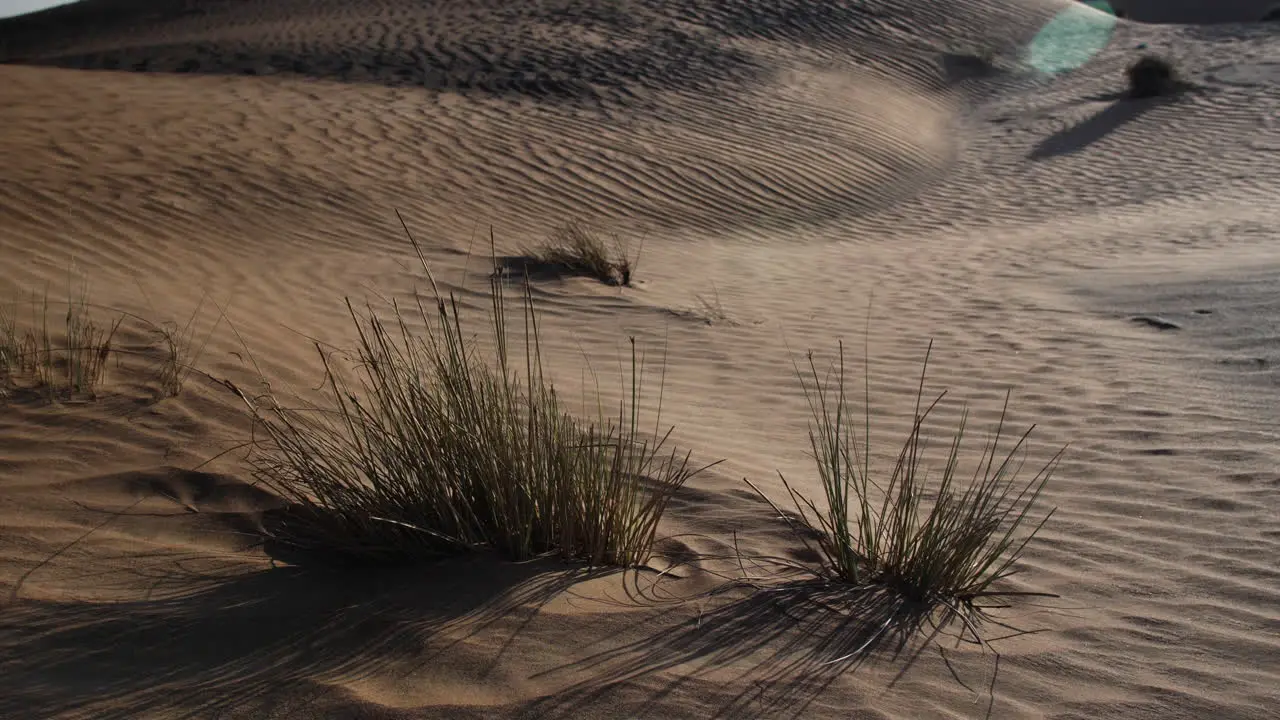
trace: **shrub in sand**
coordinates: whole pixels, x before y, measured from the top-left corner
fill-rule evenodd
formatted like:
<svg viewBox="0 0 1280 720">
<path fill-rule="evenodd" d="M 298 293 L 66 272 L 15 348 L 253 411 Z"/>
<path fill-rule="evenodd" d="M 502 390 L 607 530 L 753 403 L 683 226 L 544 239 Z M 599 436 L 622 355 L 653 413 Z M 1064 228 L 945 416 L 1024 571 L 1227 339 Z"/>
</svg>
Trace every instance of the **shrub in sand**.
<svg viewBox="0 0 1280 720">
<path fill-rule="evenodd" d="M 586 424 L 567 413 L 550 381 L 544 378 L 536 318 L 527 284 L 524 295 L 524 356 L 512 359 L 501 280 L 492 280 L 492 325 L 496 362 L 484 363 L 464 329 L 456 300 L 437 296 L 432 313 L 420 298 L 412 313 L 395 306 L 386 322 L 369 307 L 362 313 L 347 305 L 359 332 L 355 385 L 328 374 L 329 407 L 294 411 L 272 397 L 253 399 L 229 384 L 247 403 L 266 436 L 253 458 L 254 475 L 291 505 L 279 527 L 270 529 L 276 540 L 315 555 L 341 560 L 406 562 L 469 550 L 489 550 L 515 561 L 550 555 L 598 566 L 635 566 L 647 562 L 659 520 L 673 494 L 696 472 L 687 456 L 664 450 L 669 434 L 642 431 L 638 409 L 643 369 L 632 342 L 630 393 L 613 415 Z"/>
<path fill-rule="evenodd" d="M 69 293 L 66 312 L 61 316 L 61 333 L 51 327 L 51 304 L 47 293 L 31 298 L 31 323 L 25 328 L 19 327 L 17 305 L 0 307 L 0 382 L 6 385 L 24 385 L 40 392 L 50 399 L 92 397 L 105 374 L 108 359 L 113 350 L 113 339 L 124 317 L 103 326 L 92 318 L 86 292 L 82 288 L 79 293 Z"/>
<path fill-rule="evenodd" d="M 638 257 L 634 260 L 628 255 L 626 249 L 617 238 L 613 237 L 613 248 L 607 246 L 605 240 L 586 223 L 579 220 L 571 220 L 553 231 L 542 246 L 528 254 L 540 262 L 597 279 L 608 284 L 630 286 Z"/>
<path fill-rule="evenodd" d="M 1127 68 L 1126 73 L 1129 85 L 1129 95 L 1133 98 L 1145 98 L 1169 96 L 1175 94 L 1184 87 L 1171 63 L 1167 59 L 1154 55 L 1144 55 Z"/>
<path fill-rule="evenodd" d="M 972 479 L 965 483 L 960 477 L 967 414 L 961 417 L 941 466 L 931 482 L 923 460 L 927 444 L 922 427 L 945 393 L 924 406 L 924 372 L 922 370 L 913 424 L 888 477 L 873 478 L 867 396 L 862 419 L 856 416 L 846 392 L 842 345 L 835 380 L 822 381 L 810 352 L 808 381 L 797 367 L 813 416 L 809 437 L 826 499 L 825 512 L 781 477 L 797 514 L 787 514 L 755 485 L 749 483 L 821 558 L 821 567 L 804 567 L 825 587 L 847 586 L 852 591 L 889 592 L 901 610 L 917 617 L 931 617 L 941 611 L 947 620 L 958 619 L 976 636 L 976 624 L 995 597 L 1044 594 L 993 590 L 993 584 L 1010 576 L 1027 543 L 1036 535 L 1053 511 L 1033 522 L 1031 514 L 1060 457 L 1061 451 L 1027 481 L 1017 480 L 1021 464 L 1017 456 L 1025 450 L 1030 428 L 1007 450 L 1000 451 L 1008 398 L 993 437 L 977 460 Z M 857 431 L 857 420 L 864 422 L 862 434 Z"/>
</svg>

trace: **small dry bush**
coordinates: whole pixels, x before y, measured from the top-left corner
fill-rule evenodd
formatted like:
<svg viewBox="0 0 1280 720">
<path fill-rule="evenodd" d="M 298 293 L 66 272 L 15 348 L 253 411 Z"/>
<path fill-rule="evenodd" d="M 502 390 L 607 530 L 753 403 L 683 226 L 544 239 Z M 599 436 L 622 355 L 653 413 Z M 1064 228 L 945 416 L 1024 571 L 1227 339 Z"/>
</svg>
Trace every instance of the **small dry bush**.
<svg viewBox="0 0 1280 720">
<path fill-rule="evenodd" d="M 1160 56 L 1148 54 L 1143 56 L 1127 68 L 1126 75 L 1128 81 L 1130 98 L 1146 98 L 1172 96 L 1185 88 L 1171 62 Z"/>
<path fill-rule="evenodd" d="M 30 302 L 30 321 L 24 325 L 20 320 L 19 303 L 0 308 L 0 382 L 9 387 L 24 387 L 38 392 L 50 400 L 92 398 L 104 378 L 108 360 L 113 351 L 113 341 L 124 316 L 104 325 L 92 317 L 86 289 L 69 290 L 65 313 L 52 324 L 53 312 L 48 293 L 33 296 Z"/>
<path fill-rule="evenodd" d="M 890 473 L 881 474 L 871 467 L 869 388 L 860 418 L 846 392 L 843 345 L 835 378 L 822 380 L 810 352 L 807 374 L 796 368 L 812 410 L 810 440 L 827 504 L 825 511 L 781 477 L 796 513 L 788 514 L 753 484 L 749 483 L 822 559 L 821 567 L 805 568 L 825 583 L 847 586 L 852 591 L 891 592 L 903 610 L 924 618 L 941 611 L 947 620 L 958 619 L 976 635 L 977 623 L 1001 596 L 1040 594 L 998 590 L 993 585 L 1015 573 L 1015 564 L 1053 511 L 1034 520 L 1034 508 L 1061 455 L 1061 450 L 1029 479 L 1018 479 L 1030 428 L 1009 447 L 1001 451 L 1008 398 L 993 437 L 980 454 L 967 483 L 962 476 L 967 413 L 959 421 L 940 466 L 930 473 L 925 458 L 928 443 L 922 429 L 945 393 L 924 405 L 924 370 L 917 393 L 914 421 Z"/>
<path fill-rule="evenodd" d="M 292 410 L 275 397 L 251 398 L 234 387 L 266 434 L 253 458 L 253 471 L 261 482 L 291 504 L 287 520 L 274 532 L 277 540 L 314 555 L 347 561 L 414 561 L 462 551 L 489 550 L 515 561 L 551 555 L 596 566 L 637 566 L 647 562 L 660 518 L 673 494 L 696 472 L 686 455 L 666 450 L 669 433 L 643 431 L 639 411 L 643 365 L 632 347 L 629 395 L 610 418 L 602 411 L 595 422 L 582 422 L 566 412 L 551 382 L 544 377 L 535 314 L 527 285 L 524 294 L 524 353 L 512 352 L 502 280 L 493 278 L 491 327 L 496 350 L 492 363 L 479 356 L 454 298 L 418 301 L 412 312 L 393 305 L 389 321 L 381 320 L 372 308 L 347 307 L 359 333 L 354 385 L 328 373 L 328 406 Z"/>
<path fill-rule="evenodd" d="M 613 237 L 611 246 L 587 223 L 574 219 L 556 228 L 541 247 L 529 253 L 538 261 L 593 278 L 612 285 L 630 286 L 638 260 L 630 257 L 618 237 Z"/>
</svg>

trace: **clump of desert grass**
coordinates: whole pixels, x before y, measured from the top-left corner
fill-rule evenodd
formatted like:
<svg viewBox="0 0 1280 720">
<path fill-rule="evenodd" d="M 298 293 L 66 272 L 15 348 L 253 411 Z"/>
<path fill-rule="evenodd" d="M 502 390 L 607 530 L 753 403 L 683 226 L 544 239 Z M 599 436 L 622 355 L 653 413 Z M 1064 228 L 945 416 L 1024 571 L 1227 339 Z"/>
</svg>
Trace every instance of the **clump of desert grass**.
<svg viewBox="0 0 1280 720">
<path fill-rule="evenodd" d="M 204 303 L 203 299 L 185 323 L 171 322 L 157 323 L 135 314 L 90 302 L 86 282 L 73 280 L 68 285 L 67 300 L 52 300 L 48 288 L 32 294 L 25 300 L 0 304 L 0 391 L 33 394 L 48 401 L 96 399 L 106 378 L 108 367 L 119 367 L 121 360 L 135 357 L 153 360 L 154 380 L 159 386 L 162 397 L 178 396 L 192 373 L 199 373 L 195 365 L 222 318 L 218 318 L 202 340 L 196 336 L 196 322 Z M 146 347 L 130 346 L 120 340 L 127 319 L 132 326 L 154 331 L 157 343 Z"/>
<path fill-rule="evenodd" d="M 1126 70 L 1129 96 L 1136 99 L 1173 96 L 1189 87 L 1182 81 L 1172 63 L 1167 59 L 1158 55 L 1146 54 L 1130 65 Z"/>
<path fill-rule="evenodd" d="M 85 285 L 69 286 L 67 302 L 51 302 L 48 292 L 33 294 L 29 302 L 0 306 L 0 385 L 10 389 L 20 388 L 37 392 L 49 400 L 92 399 L 104 379 L 116 334 L 123 320 L 123 315 L 107 323 L 94 317 Z M 30 313 L 20 311 L 23 305 L 29 306 Z M 65 304 L 65 313 L 55 309 Z"/>
<path fill-rule="evenodd" d="M 593 278 L 610 285 L 630 286 L 639 260 L 639 253 L 632 259 L 627 248 L 618 237 L 614 236 L 608 241 L 586 222 L 578 219 L 573 219 L 555 228 L 541 246 L 528 253 L 533 258 L 539 262 L 569 272 Z"/>
<path fill-rule="evenodd" d="M 1032 475 L 1020 477 L 1031 427 L 1005 447 L 1008 397 L 990 440 L 981 451 L 966 462 L 967 411 L 963 414 L 943 452 L 930 466 L 924 427 L 946 392 L 926 403 L 924 391 L 928 354 L 921 373 L 912 425 L 889 473 L 877 471 L 871 464 L 869 381 L 864 391 L 862 413 L 857 412 L 846 385 L 843 344 L 833 377 L 821 374 L 810 352 L 807 373 L 796 367 L 811 409 L 810 442 L 825 500 L 824 509 L 780 476 L 794 510 L 791 514 L 748 481 L 821 562 L 799 568 L 812 575 L 825 590 L 886 594 L 899 611 L 891 614 L 927 620 L 942 628 L 956 619 L 979 643 L 978 626 L 992 608 L 1001 607 L 1013 596 L 1042 594 L 1001 589 L 998 584 L 1017 572 L 1017 561 L 1054 511 L 1037 513 L 1039 499 L 1061 456 L 1061 450 Z"/>
<path fill-rule="evenodd" d="M 644 362 L 632 339 L 629 383 L 625 397 L 611 413 L 597 401 L 597 418 L 588 422 L 571 415 L 544 370 L 536 311 L 526 282 L 518 331 L 512 332 L 502 279 L 491 278 L 491 358 L 483 357 L 454 296 L 418 297 L 407 308 L 392 302 L 383 317 L 371 306 L 346 305 L 359 337 L 349 382 L 328 362 L 326 401 L 297 410 L 276 396 L 253 397 L 228 384 L 246 402 L 263 436 L 251 459 L 254 476 L 290 505 L 284 521 L 269 530 L 273 539 L 317 558 L 349 562 L 411 562 L 471 551 L 487 551 L 516 562 L 548 556 L 595 566 L 641 566 L 649 559 L 659 521 L 673 495 L 697 472 L 688 455 L 668 448 L 670 430 L 660 432 L 661 403 L 650 431 L 641 426 Z"/>
</svg>

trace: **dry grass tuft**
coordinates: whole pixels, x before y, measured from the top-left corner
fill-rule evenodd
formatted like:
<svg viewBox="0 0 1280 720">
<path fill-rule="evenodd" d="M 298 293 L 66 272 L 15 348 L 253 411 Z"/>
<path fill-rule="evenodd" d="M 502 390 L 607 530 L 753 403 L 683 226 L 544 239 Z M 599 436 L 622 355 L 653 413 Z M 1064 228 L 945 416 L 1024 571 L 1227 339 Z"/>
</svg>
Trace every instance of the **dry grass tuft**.
<svg viewBox="0 0 1280 720">
<path fill-rule="evenodd" d="M 610 285 L 630 286 L 639 258 L 639 253 L 633 260 L 629 255 L 625 246 L 615 235 L 610 246 L 589 224 L 579 220 L 572 220 L 555 229 L 541 247 L 528 254 L 543 263 L 599 280 Z"/>
<path fill-rule="evenodd" d="M 23 358 L 21 336 L 12 308 L 5 306 L 0 306 L 0 375 L 0 381 L 8 382 L 13 373 L 21 368 Z"/>
<path fill-rule="evenodd" d="M 967 413 L 961 418 L 939 468 L 930 473 L 925 460 L 927 441 L 921 430 L 945 393 L 925 406 L 923 394 L 927 357 L 917 393 L 915 419 L 891 472 L 877 478 L 871 464 L 869 397 L 864 398 L 863 417 L 857 417 L 846 391 L 843 345 L 834 380 L 822 381 L 810 352 L 808 373 L 797 369 L 813 414 L 809 437 L 826 499 L 825 512 L 781 478 L 797 514 L 787 514 L 755 485 L 749 483 L 822 560 L 820 567 L 806 569 L 826 584 L 845 586 L 852 592 L 891 592 L 902 610 L 920 618 L 944 614 L 943 625 L 957 618 L 976 638 L 978 623 L 1001 597 L 1040 594 L 997 590 L 993 585 L 1015 573 L 1015 563 L 1054 511 L 1033 520 L 1033 510 L 1061 455 L 1061 450 L 1030 479 L 1018 480 L 1030 428 L 1008 448 L 1001 450 L 1008 398 L 993 438 L 978 457 L 969 482 L 961 480 Z"/>
<path fill-rule="evenodd" d="M 113 341 L 123 319 L 123 315 L 105 326 L 92 317 L 85 286 L 69 288 L 66 313 L 61 316 L 61 326 L 51 325 L 51 303 L 47 292 L 32 297 L 30 321 L 24 328 L 20 322 L 16 304 L 0 308 L 0 382 L 9 387 L 21 387 L 37 391 L 49 400 L 93 398 L 105 375 L 108 360 L 113 351 Z"/>
<path fill-rule="evenodd" d="M 323 558 L 368 561 L 415 561 L 463 551 L 488 550 L 515 561 L 550 555 L 595 566 L 638 566 L 648 561 L 660 518 L 675 492 L 696 472 L 686 455 L 666 450 L 669 433 L 643 431 L 639 410 L 643 364 L 632 343 L 629 395 L 609 417 L 602 410 L 595 422 L 582 422 L 566 412 L 551 382 L 544 377 L 537 318 L 527 283 L 523 297 L 524 357 L 512 352 L 502 280 L 492 277 L 493 363 L 480 358 L 453 296 L 424 302 L 420 297 L 410 312 L 393 304 L 386 322 L 371 309 L 348 308 L 360 336 L 353 368 L 358 380 L 351 385 L 330 371 L 326 406 L 295 411 L 272 395 L 254 399 L 227 383 L 246 403 L 265 436 L 252 457 L 254 475 L 291 505 L 286 520 L 274 532 L 276 540 Z"/>
<path fill-rule="evenodd" d="M 187 380 L 195 370 L 195 365 L 213 334 L 222 320 L 221 316 L 215 321 L 204 339 L 197 346 L 196 323 L 206 298 L 202 298 L 184 325 L 180 325 L 176 322 L 167 322 L 153 327 L 159 332 L 163 348 L 163 357 L 159 372 L 159 381 L 162 391 L 171 398 L 180 394 Z"/>
</svg>

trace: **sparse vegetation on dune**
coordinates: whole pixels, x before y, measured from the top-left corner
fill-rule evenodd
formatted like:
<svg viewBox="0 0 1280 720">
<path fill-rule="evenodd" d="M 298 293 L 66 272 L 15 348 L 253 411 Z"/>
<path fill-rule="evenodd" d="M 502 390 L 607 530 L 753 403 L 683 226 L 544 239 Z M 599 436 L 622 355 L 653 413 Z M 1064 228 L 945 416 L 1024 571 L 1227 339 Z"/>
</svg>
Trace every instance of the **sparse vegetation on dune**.
<svg viewBox="0 0 1280 720">
<path fill-rule="evenodd" d="M 0 306 L 0 384 L 10 387 L 24 387 L 38 392 L 48 399 L 92 398 L 104 377 L 116 334 L 123 320 L 123 315 L 106 325 L 94 319 L 84 286 L 78 289 L 70 288 L 66 303 L 51 303 L 48 292 L 31 297 L 29 323 L 20 321 L 22 303 Z M 66 310 L 56 320 L 54 306 L 66 305 Z"/>
<path fill-rule="evenodd" d="M 891 471 L 880 475 L 871 465 L 869 397 L 864 397 L 864 409 L 859 418 L 846 389 L 843 345 L 833 379 L 822 377 L 810 352 L 807 372 L 796 368 L 812 410 L 810 440 L 826 502 L 825 511 L 781 477 L 795 513 L 785 511 L 754 484 L 748 482 L 796 532 L 797 536 L 821 558 L 820 565 L 801 567 L 825 586 L 846 586 L 850 592 L 891 592 L 904 613 L 923 618 L 958 619 L 978 641 L 977 625 L 986 611 L 1012 596 L 1034 594 L 999 589 L 993 586 L 1016 572 L 1015 563 L 1054 511 L 1033 518 L 1042 491 L 1057 465 L 1061 450 L 1030 479 L 1019 479 L 1030 428 L 1002 451 L 1008 398 L 992 438 L 973 464 L 964 462 L 967 413 L 962 416 L 939 467 L 930 468 L 925 459 L 928 442 L 923 428 L 945 393 L 925 405 L 924 388 L 927 355 L 917 391 L 914 420 Z M 971 480 L 961 478 L 966 464 L 973 465 Z"/>
<path fill-rule="evenodd" d="M 197 371 L 195 366 L 212 336 L 224 318 L 220 313 L 203 339 L 196 338 L 197 323 L 208 297 L 207 293 L 195 307 L 185 323 L 172 320 L 157 323 L 143 322 L 157 334 L 162 353 L 157 378 L 162 392 L 170 398 L 179 395 L 191 374 Z M 145 298 L 152 313 L 156 313 L 156 308 L 140 283 L 137 287 Z"/>
<path fill-rule="evenodd" d="M 587 423 L 569 415 L 544 371 L 538 340 L 538 321 L 527 286 L 523 300 L 524 354 L 513 353 L 501 278 L 491 278 L 494 359 L 486 363 L 464 326 L 459 305 L 452 297 L 419 302 L 412 312 L 393 305 L 389 321 L 380 319 L 373 309 L 348 307 L 359 334 L 353 387 L 329 372 L 329 407 L 293 410 L 277 397 L 252 398 L 233 386 L 266 434 L 252 460 L 254 475 L 291 505 L 272 532 L 274 539 L 324 558 L 366 561 L 413 561 L 473 550 L 488 550 L 515 561 L 550 555 L 595 566 L 637 566 L 648 560 L 659 520 L 673 494 L 696 472 L 688 456 L 667 449 L 668 434 L 641 429 L 642 363 L 632 343 L 629 395 L 614 412 Z"/>
<path fill-rule="evenodd" d="M 529 252 L 529 256 L 542 263 L 599 280 L 612 285 L 630 286 L 638 261 L 638 255 L 633 259 L 628 253 L 627 249 L 617 237 L 613 237 L 611 245 L 585 221 L 573 219 L 557 227 L 541 246 Z"/>
<path fill-rule="evenodd" d="M 157 324 L 138 315 L 89 302 L 86 283 L 69 286 L 67 301 L 51 301 L 48 290 L 32 294 L 29 300 L 0 304 L 0 390 L 30 392 L 47 400 L 89 400 L 98 396 L 113 360 L 136 357 L 153 362 L 150 369 L 163 397 L 179 395 L 185 382 L 196 371 L 195 364 L 221 318 L 216 321 L 203 341 L 197 344 L 195 323 L 203 302 L 185 324 L 171 323 Z M 156 333 L 157 345 L 143 348 L 122 346 L 120 339 L 127 320 L 130 325 Z M 104 323 L 102 317 L 113 318 Z"/>
<path fill-rule="evenodd" d="M 417 296 L 410 310 L 391 302 L 384 313 L 346 303 L 359 337 L 348 375 L 322 353 L 327 370 L 324 402 L 297 410 L 271 391 L 255 398 L 228 381 L 262 431 L 250 460 L 254 477 L 287 503 L 267 526 L 267 538 L 324 563 L 414 562 L 474 551 L 492 552 L 516 562 L 549 555 L 594 566 L 638 566 L 647 563 L 663 513 L 674 494 L 700 470 L 666 445 L 670 434 L 641 429 L 642 363 L 632 342 L 630 387 L 615 412 L 585 423 L 568 413 L 544 371 L 537 316 L 527 280 L 520 314 L 524 337 L 511 336 L 504 277 L 490 278 L 493 357 L 482 358 L 456 298 L 435 292 L 434 301 Z M 922 371 L 912 427 L 889 473 L 872 470 L 869 397 L 859 419 L 847 390 L 842 345 L 835 378 L 822 376 L 811 353 L 807 371 L 796 368 L 812 412 L 810 439 L 827 506 L 823 508 L 781 478 L 795 512 L 788 512 L 751 484 L 817 557 L 813 565 L 774 559 L 802 572 L 823 592 L 892 598 L 892 615 L 945 625 L 956 619 L 980 643 L 979 623 L 1011 596 L 1040 595 L 996 586 L 1016 572 L 1015 564 L 1053 512 L 1037 515 L 1041 493 L 1056 467 L 1060 452 L 1029 478 L 1019 478 L 1030 429 L 1007 444 L 1004 411 L 984 451 L 965 463 L 967 415 L 962 416 L 939 467 L 927 467 L 925 427 L 944 394 L 926 404 Z M 881 634 L 919 625 L 894 621 Z"/>
<path fill-rule="evenodd" d="M 14 372 L 20 370 L 24 357 L 21 336 L 12 308 L 0 305 L 0 372 L 4 372 L 4 378 L 7 382 Z"/>
<path fill-rule="evenodd" d="M 483 357 L 456 298 L 438 291 L 427 301 L 415 292 L 410 309 L 391 302 L 384 313 L 346 303 L 358 337 L 350 368 L 337 368 L 324 352 L 326 401 L 319 406 L 293 407 L 270 389 L 257 397 L 223 381 L 245 404 L 257 430 L 250 459 L 251 474 L 287 504 L 264 522 L 266 537 L 322 562 L 417 562 L 465 552 L 491 552 L 515 562 L 550 556 L 594 566 L 643 566 L 650 557 L 660 520 L 676 492 L 701 470 L 668 445 L 671 431 L 661 432 L 661 387 L 657 415 L 648 431 L 641 420 L 644 362 L 632 339 L 629 382 L 614 411 L 606 413 L 596 397 L 597 417 L 587 422 L 570 414 L 545 371 L 530 285 L 525 281 L 518 314 L 523 333 L 511 332 L 505 277 L 490 276 L 492 357 Z M 889 473 L 872 470 L 870 397 L 858 418 L 846 384 L 843 344 L 834 376 L 821 374 L 811 352 L 807 369 L 795 368 L 812 413 L 809 438 L 825 498 L 825 509 L 780 476 L 794 513 L 751 484 L 817 558 L 811 566 L 772 558 L 808 575 L 827 597 L 842 592 L 894 598 L 895 614 L 946 624 L 956 618 L 979 643 L 979 623 L 1011 595 L 1039 595 L 999 588 L 1053 511 L 1036 518 L 1038 500 L 1062 453 L 1057 454 L 1028 479 L 1019 479 L 1030 428 L 1002 451 L 1007 404 L 967 483 L 961 477 L 968 414 L 961 416 L 939 470 L 928 468 L 924 428 L 945 393 L 926 403 L 924 394 L 928 355 L 919 381 L 913 423 Z M 30 324 L 20 322 L 13 305 L 0 308 L 0 385 L 38 389 L 49 397 L 92 397 L 112 353 L 149 354 L 112 345 L 127 313 L 106 326 L 93 319 L 84 287 L 70 295 L 60 329 L 52 330 L 49 295 L 32 297 Z M 199 306 L 184 326 L 143 324 L 160 331 L 160 386 L 167 395 L 178 394 L 200 350 L 193 329 Z M 409 235 L 429 279 L 427 260 Z"/>
</svg>

